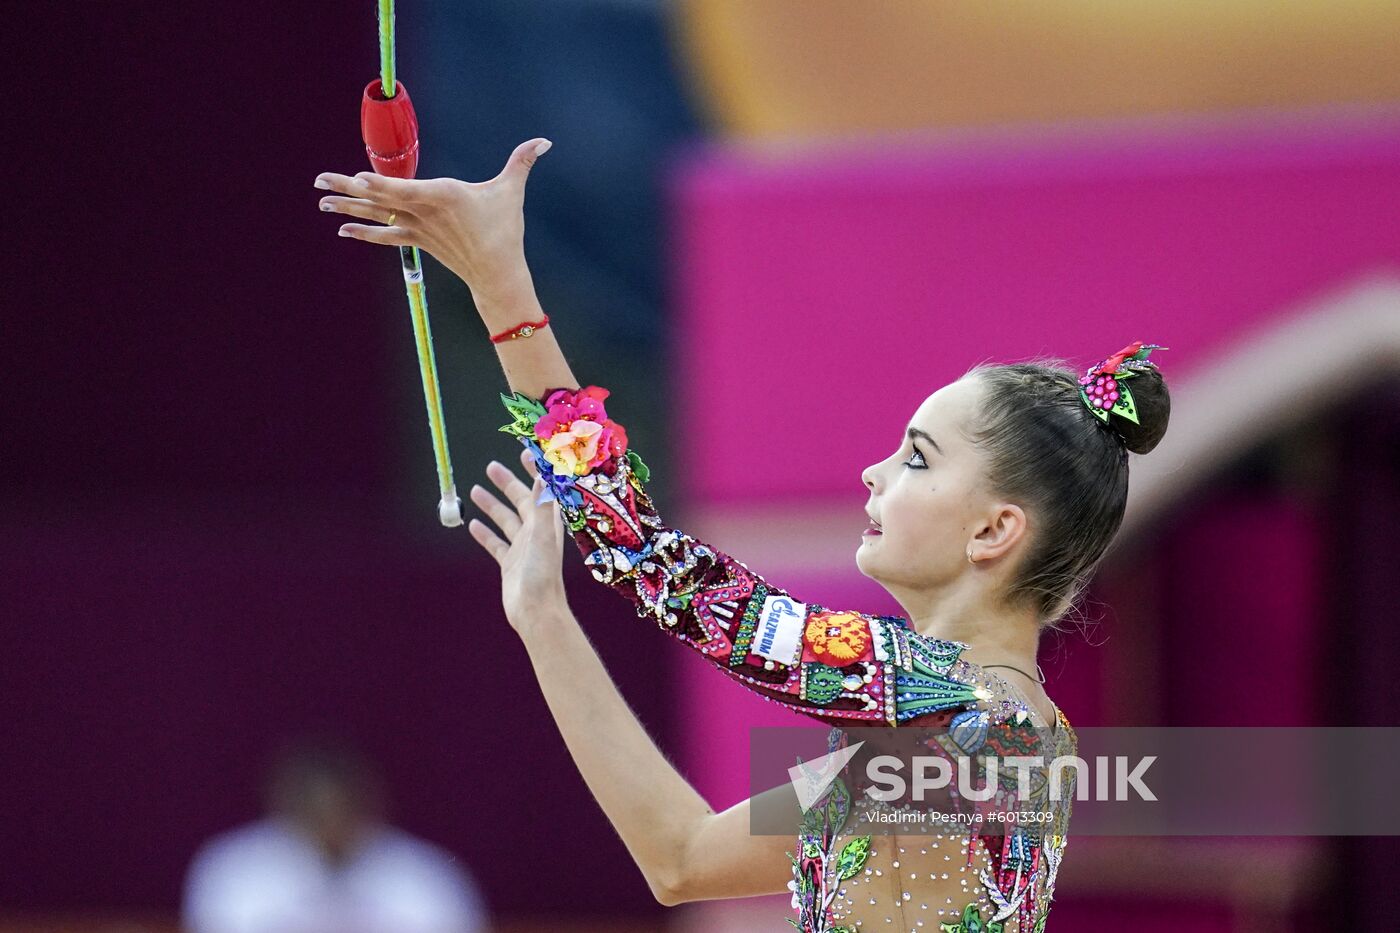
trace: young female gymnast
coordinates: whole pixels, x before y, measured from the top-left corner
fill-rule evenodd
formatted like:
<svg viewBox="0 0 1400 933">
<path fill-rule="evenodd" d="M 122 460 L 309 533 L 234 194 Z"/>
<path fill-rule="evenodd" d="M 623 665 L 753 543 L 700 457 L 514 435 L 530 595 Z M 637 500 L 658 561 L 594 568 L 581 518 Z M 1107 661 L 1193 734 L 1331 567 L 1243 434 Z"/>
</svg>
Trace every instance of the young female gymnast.
<svg viewBox="0 0 1400 933">
<path fill-rule="evenodd" d="M 1082 375 L 1045 362 L 979 366 L 930 395 L 913 413 L 890 454 L 862 471 L 870 525 L 856 553 L 857 567 L 896 597 L 907 616 L 877 616 L 807 604 L 720 551 L 664 524 L 646 491 L 647 471 L 609 410 L 608 391 L 576 380 L 537 301 L 524 254 L 523 192 L 529 171 L 550 143 L 539 138 L 518 146 L 497 178 L 483 183 L 322 174 L 315 185 L 333 192 L 320 207 L 383 225 L 346 223 L 340 234 L 379 244 L 420 246 L 467 282 L 514 394 L 504 399 L 533 488 L 494 460 L 485 472 L 504 499 L 475 485 L 470 498 L 497 526 L 471 521 L 471 535 L 500 564 L 506 617 L 525 643 L 544 696 L 584 779 L 624 841 L 658 900 L 666 904 L 792 891 L 793 925 L 803 931 L 938 929 L 942 933 L 1029 933 L 1043 930 L 1066 840 L 1070 790 L 1050 799 L 1042 770 L 1030 780 L 1030 796 L 1047 822 L 883 833 L 855 812 L 860 776 L 839 777 L 799 819 L 796 838 L 750 833 L 754 797 L 717 814 L 670 765 L 629 710 L 567 606 L 560 567 L 565 531 L 573 536 L 594 576 L 732 680 L 775 702 L 832 725 L 828 749 L 841 749 L 851 726 L 880 741 L 926 726 L 937 737 L 922 746 L 934 754 L 969 755 L 990 750 L 1054 758 L 1075 753 L 1074 731 L 1044 690 L 1036 659 L 1039 633 L 1067 613 L 1120 525 L 1126 503 L 1129 452 L 1151 451 L 1166 431 L 1170 397 L 1145 344 L 1131 344 Z M 977 811 L 982 805 L 966 796 L 953 809 Z"/>
</svg>

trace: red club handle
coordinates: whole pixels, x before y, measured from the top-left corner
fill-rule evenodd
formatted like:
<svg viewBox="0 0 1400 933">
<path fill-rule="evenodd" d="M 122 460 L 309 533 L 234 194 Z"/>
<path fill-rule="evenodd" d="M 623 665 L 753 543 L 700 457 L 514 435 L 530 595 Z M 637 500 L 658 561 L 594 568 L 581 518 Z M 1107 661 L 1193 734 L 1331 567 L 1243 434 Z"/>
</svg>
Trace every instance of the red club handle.
<svg viewBox="0 0 1400 933">
<path fill-rule="evenodd" d="M 370 162 L 377 173 L 398 178 L 412 178 L 416 175 L 419 147 L 417 119 L 407 91 L 402 82 L 396 82 L 395 97 L 386 99 L 383 94 L 381 81 L 376 78 L 367 85 L 362 98 L 361 115 L 361 130 Z"/>
</svg>

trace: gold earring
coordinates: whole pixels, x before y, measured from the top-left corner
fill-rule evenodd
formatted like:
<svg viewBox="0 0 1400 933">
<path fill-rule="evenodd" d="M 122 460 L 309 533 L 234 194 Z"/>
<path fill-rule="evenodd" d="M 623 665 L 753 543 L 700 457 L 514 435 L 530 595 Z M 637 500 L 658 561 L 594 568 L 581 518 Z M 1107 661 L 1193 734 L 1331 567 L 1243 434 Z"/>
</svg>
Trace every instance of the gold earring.
<svg viewBox="0 0 1400 933">
<path fill-rule="evenodd" d="M 967 558 L 969 563 L 974 563 L 971 550 L 969 549 L 967 552 Z"/>
</svg>

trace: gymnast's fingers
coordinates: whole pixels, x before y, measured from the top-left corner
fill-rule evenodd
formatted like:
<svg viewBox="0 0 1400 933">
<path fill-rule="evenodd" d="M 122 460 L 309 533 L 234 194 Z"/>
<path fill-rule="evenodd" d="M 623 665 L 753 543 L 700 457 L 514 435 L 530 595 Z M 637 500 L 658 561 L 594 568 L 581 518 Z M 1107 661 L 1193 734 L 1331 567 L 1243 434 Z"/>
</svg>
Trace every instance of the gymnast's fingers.
<svg viewBox="0 0 1400 933">
<path fill-rule="evenodd" d="M 411 205 L 431 201 L 441 189 L 440 179 L 401 179 L 383 176 L 371 171 L 365 171 L 352 176 L 329 172 L 318 175 L 313 187 L 359 198 L 367 198 L 383 205 Z"/>
<path fill-rule="evenodd" d="M 366 180 L 337 173 L 328 172 L 318 175 L 314 183 L 314 187 L 356 197 L 370 197 L 370 183 Z"/>
<path fill-rule="evenodd" d="M 507 541 L 513 541 L 519 531 L 521 520 L 517 513 L 503 503 L 494 495 L 479 485 L 473 485 L 468 496 L 500 529 Z"/>
<path fill-rule="evenodd" d="M 530 449 L 526 448 L 522 450 L 520 458 L 528 474 L 532 477 L 539 478 L 539 472 L 535 457 Z"/>
<path fill-rule="evenodd" d="M 538 540 L 533 535 L 543 534 L 546 540 L 559 544 L 562 540 L 562 530 L 565 524 L 561 521 L 560 504 L 558 498 L 551 498 L 544 502 L 540 501 L 546 489 L 543 477 L 535 476 L 530 492 L 530 501 L 534 506 L 522 516 L 522 531 L 530 541 Z"/>
<path fill-rule="evenodd" d="M 419 245 L 417 239 L 407 230 L 400 226 L 370 226 L 359 224 L 345 224 L 340 227 L 338 235 L 381 245 L 402 246 L 410 246 Z"/>
<path fill-rule="evenodd" d="M 509 545 L 492 531 L 485 523 L 474 517 L 468 524 L 469 531 L 474 539 L 495 559 L 498 564 L 502 563 L 509 549 Z"/>
<path fill-rule="evenodd" d="M 355 183 L 364 182 L 367 186 L 368 196 L 380 201 L 407 204 L 421 203 L 431 198 L 431 192 L 434 188 L 433 180 L 425 179 L 406 179 L 387 176 L 370 171 L 361 171 L 354 178 Z"/>
<path fill-rule="evenodd" d="M 329 196 L 322 199 L 319 203 L 321 211 L 336 212 L 373 221 L 381 224 L 408 227 L 416 224 L 417 218 L 406 209 L 395 209 L 385 205 L 380 205 L 368 200 L 335 196 Z"/>
<path fill-rule="evenodd" d="M 524 484 L 513 471 L 496 461 L 492 461 L 487 468 L 487 475 L 492 481 L 506 496 L 519 513 L 523 514 L 525 509 L 529 505 L 531 492 L 529 487 Z"/>
<path fill-rule="evenodd" d="M 527 517 L 526 524 L 533 534 L 534 528 L 544 525 L 539 533 L 544 534 L 545 538 L 557 546 L 562 546 L 564 524 L 562 517 L 560 499 L 551 496 L 547 501 L 541 503 L 540 499 L 546 494 L 546 487 L 543 478 L 536 476 L 531 488 L 532 501 L 537 504 Z"/>
</svg>

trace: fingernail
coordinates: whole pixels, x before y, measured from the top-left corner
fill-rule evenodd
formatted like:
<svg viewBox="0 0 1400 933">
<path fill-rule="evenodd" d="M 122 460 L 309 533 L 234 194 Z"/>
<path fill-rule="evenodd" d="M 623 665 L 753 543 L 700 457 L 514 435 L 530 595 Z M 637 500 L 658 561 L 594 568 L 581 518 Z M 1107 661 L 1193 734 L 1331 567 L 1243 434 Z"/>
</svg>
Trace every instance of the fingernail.
<svg viewBox="0 0 1400 933">
<path fill-rule="evenodd" d="M 319 206 L 321 211 L 332 211 L 333 209 L 331 204 L 322 202 Z"/>
<path fill-rule="evenodd" d="M 552 145 L 552 141 L 548 140 L 545 140 L 535 146 L 534 153 L 537 157 L 545 153 Z"/>
<path fill-rule="evenodd" d="M 346 228 L 343 227 L 338 230 L 338 235 L 343 237 L 347 237 L 352 236 Z"/>
<path fill-rule="evenodd" d="M 314 183 L 314 187 L 319 189 L 330 190 L 332 186 L 325 179 L 318 177 Z"/>
<path fill-rule="evenodd" d="M 370 186 L 368 181 L 357 178 L 352 183 L 352 187 L 361 190 L 368 190 Z"/>
</svg>

